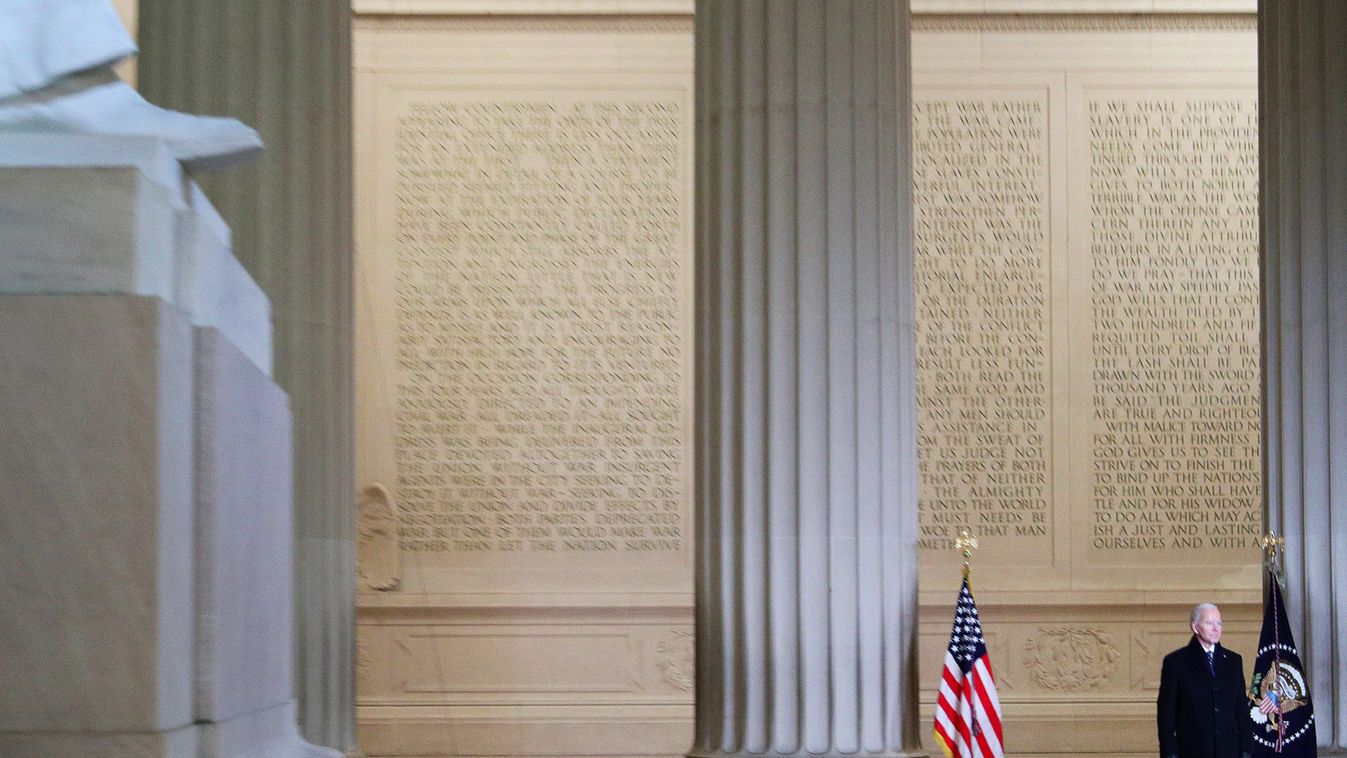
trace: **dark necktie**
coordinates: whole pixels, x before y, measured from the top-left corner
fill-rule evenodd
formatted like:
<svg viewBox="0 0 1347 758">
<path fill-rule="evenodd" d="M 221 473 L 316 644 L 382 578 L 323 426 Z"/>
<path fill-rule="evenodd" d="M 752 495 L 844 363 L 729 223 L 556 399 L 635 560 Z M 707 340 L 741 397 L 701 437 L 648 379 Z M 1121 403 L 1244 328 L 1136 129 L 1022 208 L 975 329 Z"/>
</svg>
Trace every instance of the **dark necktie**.
<svg viewBox="0 0 1347 758">
<path fill-rule="evenodd" d="M 1214 664 L 1214 650 L 1205 651 L 1206 659 L 1209 671 L 1213 676 L 1215 675 Z"/>
</svg>

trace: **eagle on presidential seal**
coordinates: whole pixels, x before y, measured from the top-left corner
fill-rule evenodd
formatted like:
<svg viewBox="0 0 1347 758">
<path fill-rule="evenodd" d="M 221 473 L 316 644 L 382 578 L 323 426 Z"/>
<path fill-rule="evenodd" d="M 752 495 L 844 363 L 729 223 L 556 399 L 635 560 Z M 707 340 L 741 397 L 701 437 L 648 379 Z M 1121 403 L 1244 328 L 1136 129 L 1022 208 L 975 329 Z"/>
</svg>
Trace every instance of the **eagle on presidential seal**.
<svg viewBox="0 0 1347 758">
<path fill-rule="evenodd" d="M 1260 725 L 1268 732 L 1275 733 L 1279 732 L 1280 720 L 1287 715 L 1308 703 L 1308 690 L 1303 673 L 1289 661 L 1274 658 L 1266 674 L 1259 672 L 1255 673 L 1250 693 L 1251 706 L 1250 716 L 1255 725 Z M 1271 698 L 1279 707 L 1268 714 L 1263 714 L 1258 706 L 1264 698 Z"/>
</svg>

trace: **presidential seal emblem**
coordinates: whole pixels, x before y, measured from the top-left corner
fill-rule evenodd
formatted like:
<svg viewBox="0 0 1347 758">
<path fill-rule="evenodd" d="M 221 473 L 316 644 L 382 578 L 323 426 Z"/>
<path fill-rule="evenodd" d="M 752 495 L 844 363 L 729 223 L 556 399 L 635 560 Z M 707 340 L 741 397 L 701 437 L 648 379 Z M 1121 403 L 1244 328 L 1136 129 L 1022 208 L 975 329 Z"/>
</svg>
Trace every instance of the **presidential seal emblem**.
<svg viewBox="0 0 1347 758">
<path fill-rule="evenodd" d="M 1261 672 L 1255 674 L 1250 696 L 1251 703 L 1250 716 L 1255 725 L 1262 726 L 1265 731 L 1275 735 L 1282 730 L 1281 720 L 1308 702 L 1308 690 L 1303 673 L 1291 661 L 1274 659 L 1266 675 Z M 1259 704 L 1265 698 L 1271 700 L 1276 707 L 1272 712 L 1265 714 L 1260 711 Z"/>
</svg>

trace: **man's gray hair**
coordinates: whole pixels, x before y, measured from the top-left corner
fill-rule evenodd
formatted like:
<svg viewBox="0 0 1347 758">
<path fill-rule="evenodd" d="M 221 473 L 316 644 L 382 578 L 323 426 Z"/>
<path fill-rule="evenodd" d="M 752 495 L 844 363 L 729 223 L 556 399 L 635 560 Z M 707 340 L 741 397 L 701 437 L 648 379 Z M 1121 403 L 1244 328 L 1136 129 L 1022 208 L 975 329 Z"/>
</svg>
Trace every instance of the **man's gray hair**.
<svg viewBox="0 0 1347 758">
<path fill-rule="evenodd" d="M 1203 602 L 1194 607 L 1190 615 L 1190 625 L 1196 624 L 1206 610 L 1213 610 L 1219 613 L 1219 609 L 1215 604 L 1208 602 Z"/>
</svg>

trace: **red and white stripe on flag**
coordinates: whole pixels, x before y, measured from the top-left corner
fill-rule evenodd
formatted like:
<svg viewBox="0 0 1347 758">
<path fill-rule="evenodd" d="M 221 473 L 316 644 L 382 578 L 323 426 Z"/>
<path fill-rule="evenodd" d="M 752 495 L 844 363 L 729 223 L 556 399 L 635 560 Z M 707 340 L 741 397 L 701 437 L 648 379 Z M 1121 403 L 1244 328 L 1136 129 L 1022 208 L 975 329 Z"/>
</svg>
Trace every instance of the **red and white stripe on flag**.
<svg viewBox="0 0 1347 758">
<path fill-rule="evenodd" d="M 960 596 L 937 699 L 934 722 L 934 737 L 948 758 L 1004 758 L 1001 712 L 995 681 L 976 609 L 966 580 Z"/>
</svg>

